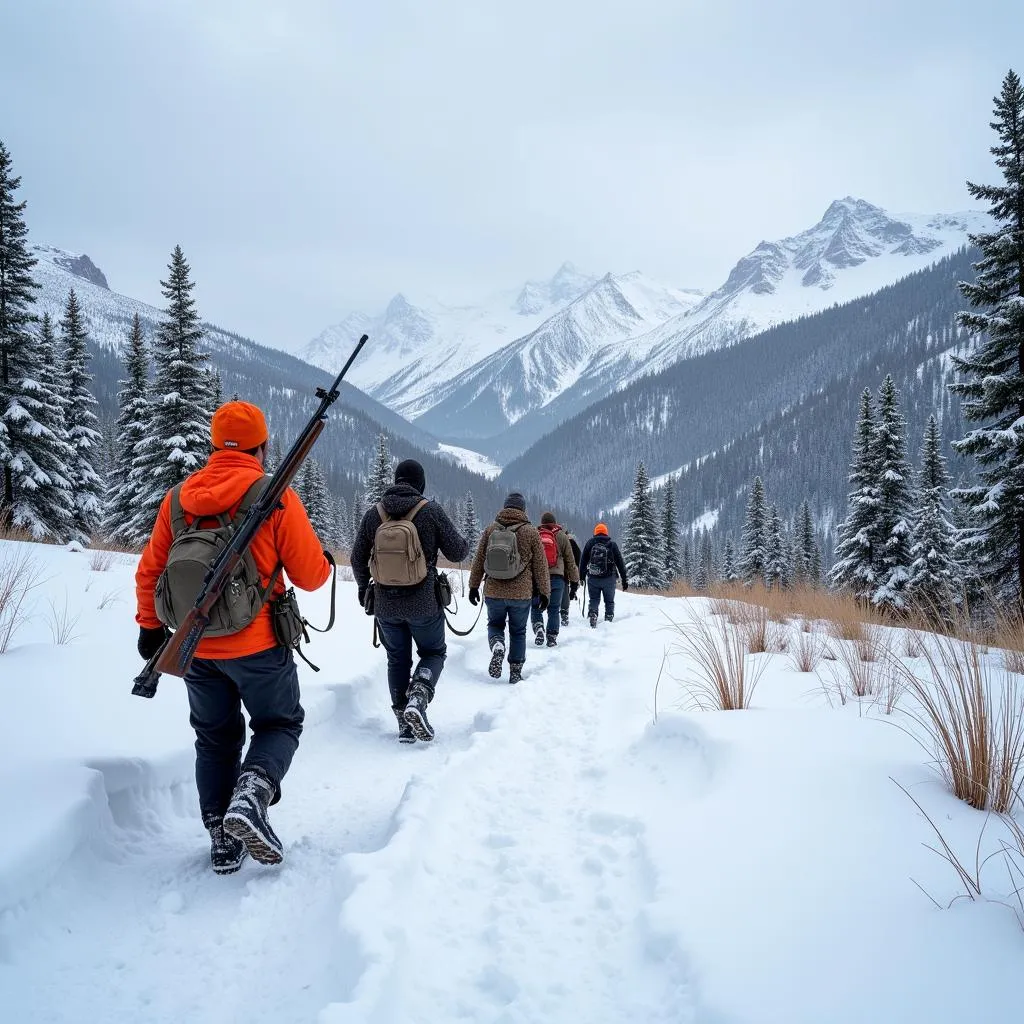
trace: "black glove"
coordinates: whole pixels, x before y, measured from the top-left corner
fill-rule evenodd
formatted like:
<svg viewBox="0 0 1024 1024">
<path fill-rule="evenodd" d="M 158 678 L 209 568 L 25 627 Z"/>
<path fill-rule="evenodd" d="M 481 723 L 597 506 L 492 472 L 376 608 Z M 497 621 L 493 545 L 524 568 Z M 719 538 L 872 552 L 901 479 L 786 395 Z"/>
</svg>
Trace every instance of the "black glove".
<svg viewBox="0 0 1024 1024">
<path fill-rule="evenodd" d="M 578 592 L 578 584 L 573 582 L 574 583 L 570 583 L 569 591 L 569 595 L 570 601 L 575 600 Z"/>
<path fill-rule="evenodd" d="M 137 649 L 140 656 L 146 661 L 153 657 L 161 647 L 168 635 L 167 627 L 161 626 L 157 628 L 140 627 Z"/>
<path fill-rule="evenodd" d="M 549 603 L 549 597 L 541 593 L 537 598 L 538 606 L 539 610 L 543 613 L 548 609 Z"/>
<path fill-rule="evenodd" d="M 623 591 L 628 591 L 629 587 L 629 585 L 628 580 L 623 580 L 622 583 L 622 587 Z"/>
<path fill-rule="evenodd" d="M 365 587 L 359 587 L 357 592 L 358 602 L 360 607 L 364 607 L 365 603 L 366 592 L 367 588 Z"/>
<path fill-rule="evenodd" d="M 469 590 L 468 597 L 470 604 L 474 606 L 480 603 L 480 593 L 479 588 L 471 587 Z"/>
</svg>

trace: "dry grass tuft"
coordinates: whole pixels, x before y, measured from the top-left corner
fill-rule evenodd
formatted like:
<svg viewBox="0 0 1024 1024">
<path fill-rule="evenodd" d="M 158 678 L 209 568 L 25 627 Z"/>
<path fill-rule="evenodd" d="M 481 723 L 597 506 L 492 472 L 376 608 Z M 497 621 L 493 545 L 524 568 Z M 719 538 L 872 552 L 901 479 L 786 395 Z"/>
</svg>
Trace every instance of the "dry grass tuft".
<svg viewBox="0 0 1024 1024">
<path fill-rule="evenodd" d="M 90 554 L 88 563 L 90 570 L 97 572 L 106 572 L 110 570 L 114 563 L 116 558 L 116 553 L 108 549 L 93 549 Z"/>
<path fill-rule="evenodd" d="M 923 679 L 904 664 L 896 662 L 907 691 L 915 700 L 916 710 L 908 712 L 927 737 L 923 744 L 933 752 L 940 771 L 955 796 L 974 807 L 1007 814 L 1015 806 L 1024 776 L 1024 681 L 1018 680 L 1004 669 L 996 670 L 977 642 L 937 633 L 922 649 L 929 679 Z"/>
<path fill-rule="evenodd" d="M 691 677 L 689 687 L 695 707 L 701 710 L 737 710 L 749 708 L 750 702 L 766 663 L 756 663 L 749 657 L 745 641 L 739 630 L 731 627 L 721 618 L 708 619 L 697 618 L 681 624 L 672 621 L 671 628 L 678 634 L 674 651 L 685 653 L 693 659 L 696 669 L 696 678 Z"/>
<path fill-rule="evenodd" d="M 27 603 L 31 593 L 42 583 L 42 567 L 29 548 L 13 547 L 0 550 L 0 655 L 7 651 L 16 633 L 29 617 Z"/>
<path fill-rule="evenodd" d="M 768 608 L 761 604 L 736 603 L 734 607 L 734 619 L 738 635 L 742 638 L 748 652 L 752 654 L 782 652 L 786 645 L 785 632 L 771 619 Z"/>
<path fill-rule="evenodd" d="M 48 618 L 48 624 L 53 642 L 56 646 L 66 646 L 73 643 L 81 637 L 75 632 L 80 615 L 71 613 L 68 606 L 68 596 L 66 590 L 63 603 L 59 607 L 53 599 L 48 600 L 49 611 Z"/>
<path fill-rule="evenodd" d="M 1024 614 L 1019 607 L 1012 610 L 999 610 L 991 634 L 993 645 L 1002 650 L 1003 665 L 1008 672 L 1024 675 Z"/>
<path fill-rule="evenodd" d="M 791 640 L 789 647 L 789 658 L 795 670 L 804 673 L 815 672 L 820 664 L 824 655 L 825 645 L 824 639 L 818 634 L 801 630 Z"/>
</svg>

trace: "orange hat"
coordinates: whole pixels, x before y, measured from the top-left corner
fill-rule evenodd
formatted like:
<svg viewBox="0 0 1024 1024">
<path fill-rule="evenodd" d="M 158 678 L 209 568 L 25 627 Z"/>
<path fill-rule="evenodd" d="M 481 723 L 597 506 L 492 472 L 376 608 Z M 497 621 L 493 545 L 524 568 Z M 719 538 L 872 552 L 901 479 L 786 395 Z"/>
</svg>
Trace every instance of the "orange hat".
<svg viewBox="0 0 1024 1024">
<path fill-rule="evenodd" d="M 594 536 L 601 535 L 608 536 L 609 532 L 608 527 L 603 523 L 598 523 L 594 529 Z"/>
<path fill-rule="evenodd" d="M 240 400 L 234 400 L 226 403 L 217 409 L 212 418 L 211 425 L 211 437 L 214 448 L 218 449 L 245 450 L 256 448 L 268 440 L 269 435 L 267 425 L 262 411 L 256 406 Z"/>
</svg>

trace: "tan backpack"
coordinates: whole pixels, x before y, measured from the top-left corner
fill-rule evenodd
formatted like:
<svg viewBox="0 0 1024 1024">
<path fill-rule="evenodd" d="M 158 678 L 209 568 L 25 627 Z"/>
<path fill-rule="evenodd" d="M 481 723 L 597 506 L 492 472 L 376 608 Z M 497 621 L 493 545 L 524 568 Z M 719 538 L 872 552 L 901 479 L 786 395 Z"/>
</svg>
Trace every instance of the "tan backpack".
<svg viewBox="0 0 1024 1024">
<path fill-rule="evenodd" d="M 370 560 L 371 573 L 376 584 L 386 586 L 413 586 L 423 582 L 427 578 L 428 566 L 413 519 L 428 503 L 427 499 L 421 499 L 406 515 L 394 519 L 390 517 L 381 504 L 376 505 L 382 524 L 376 529 Z"/>
</svg>

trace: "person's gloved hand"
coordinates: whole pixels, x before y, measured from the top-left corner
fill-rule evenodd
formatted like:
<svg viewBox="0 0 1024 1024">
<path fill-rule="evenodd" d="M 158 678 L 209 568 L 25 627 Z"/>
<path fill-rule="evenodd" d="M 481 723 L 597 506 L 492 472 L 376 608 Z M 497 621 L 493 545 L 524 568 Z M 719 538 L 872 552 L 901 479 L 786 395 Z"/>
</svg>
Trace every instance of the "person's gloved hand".
<svg viewBox="0 0 1024 1024">
<path fill-rule="evenodd" d="M 480 593 L 479 588 L 471 587 L 469 590 L 468 597 L 470 604 L 474 606 L 480 603 Z"/>
<path fill-rule="evenodd" d="M 574 583 L 570 583 L 569 591 L 569 595 L 570 601 L 575 600 L 577 596 L 578 590 L 578 584 L 573 582 Z"/>
<path fill-rule="evenodd" d="M 629 585 L 628 580 L 623 580 L 622 585 L 623 592 L 624 591 L 628 591 L 629 587 Z"/>
<path fill-rule="evenodd" d="M 539 611 L 543 613 L 548 609 L 549 603 L 549 597 L 543 594 L 539 594 L 537 599 Z"/>
<path fill-rule="evenodd" d="M 358 588 L 357 592 L 358 602 L 360 606 L 364 608 L 367 589 L 365 586 Z"/>
<path fill-rule="evenodd" d="M 168 635 L 167 627 L 161 626 L 157 628 L 140 627 L 137 649 L 140 656 L 147 661 L 154 656 L 163 644 Z"/>
</svg>

